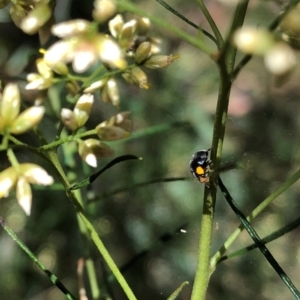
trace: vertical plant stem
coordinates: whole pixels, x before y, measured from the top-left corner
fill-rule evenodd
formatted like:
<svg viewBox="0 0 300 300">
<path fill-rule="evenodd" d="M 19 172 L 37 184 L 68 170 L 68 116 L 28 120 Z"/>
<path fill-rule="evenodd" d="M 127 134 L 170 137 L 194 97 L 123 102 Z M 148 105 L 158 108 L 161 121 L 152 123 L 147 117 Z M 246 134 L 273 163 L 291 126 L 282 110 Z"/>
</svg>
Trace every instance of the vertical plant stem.
<svg viewBox="0 0 300 300">
<path fill-rule="evenodd" d="M 217 181 L 218 175 L 216 171 L 220 166 L 227 115 L 230 94 L 232 83 L 230 76 L 235 63 L 236 49 L 230 44 L 228 39 L 221 45 L 224 45 L 218 64 L 220 76 L 220 83 L 215 118 L 212 144 L 211 151 L 211 160 L 212 162 L 210 176 L 210 182 L 209 187 L 205 186 L 205 193 L 203 203 L 203 210 L 201 223 L 199 248 L 196 275 L 193 288 L 191 300 L 204 300 L 211 272 L 210 271 L 210 251 L 212 236 L 213 222 L 215 207 L 217 188 Z M 238 3 L 228 37 L 229 39 L 233 32 L 243 24 L 249 0 L 245 0 Z M 209 21 L 217 38 L 221 43 L 221 37 L 218 37 L 218 30 L 213 20 Z M 199 5 L 203 4 L 202 0 L 198 0 Z"/>
</svg>

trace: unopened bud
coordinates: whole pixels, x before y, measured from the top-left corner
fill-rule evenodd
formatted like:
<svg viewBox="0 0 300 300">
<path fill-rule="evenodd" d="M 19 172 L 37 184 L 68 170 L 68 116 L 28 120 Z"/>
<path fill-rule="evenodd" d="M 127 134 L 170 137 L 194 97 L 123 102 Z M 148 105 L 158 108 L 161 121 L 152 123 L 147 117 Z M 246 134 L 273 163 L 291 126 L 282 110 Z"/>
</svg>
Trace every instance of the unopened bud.
<svg viewBox="0 0 300 300">
<path fill-rule="evenodd" d="M 121 32 L 119 36 L 118 41 L 121 47 L 123 48 L 127 48 L 131 45 L 133 36 L 136 32 L 137 28 L 137 21 L 135 20 L 131 20 L 123 25 Z"/>
<path fill-rule="evenodd" d="M 13 167 L 9 167 L 0 173 L 0 198 L 8 196 L 9 192 L 15 184 L 17 179 L 17 173 Z"/>
<path fill-rule="evenodd" d="M 113 37 L 117 39 L 119 36 L 123 27 L 124 23 L 122 15 L 118 14 L 112 19 L 108 22 L 108 26 L 111 34 Z"/>
<path fill-rule="evenodd" d="M 45 59 L 38 59 L 36 60 L 36 64 L 39 74 L 41 74 L 45 79 L 52 78 L 53 76 L 53 74 L 51 70 L 44 60 Z"/>
<path fill-rule="evenodd" d="M 97 48 L 100 60 L 104 63 L 108 64 L 111 67 L 113 67 L 121 69 L 126 68 L 127 64 L 126 60 L 123 58 L 123 54 L 118 44 L 111 38 L 107 36 L 101 35 L 99 35 L 95 41 L 95 44 Z"/>
<path fill-rule="evenodd" d="M 12 19 L 16 26 L 20 28 L 21 23 L 26 16 L 27 16 L 28 12 L 28 7 L 25 8 L 25 7 L 19 4 L 15 3 L 16 4 L 12 4 L 10 8 L 10 15 Z"/>
<path fill-rule="evenodd" d="M 97 167 L 97 158 L 103 158 L 111 156 L 114 152 L 113 149 L 104 143 L 98 140 L 94 139 L 88 139 L 81 142 L 80 142 L 78 151 L 82 159 L 88 164 L 93 167 Z"/>
<path fill-rule="evenodd" d="M 95 8 L 93 11 L 93 18 L 97 21 L 101 23 L 104 22 L 110 18 L 115 14 L 116 8 L 116 4 L 114 0 L 96 0 L 94 3 Z"/>
<path fill-rule="evenodd" d="M 163 68 L 169 66 L 174 60 L 179 58 L 179 55 L 169 55 L 171 56 L 163 55 L 153 55 L 145 61 L 144 66 L 148 68 L 153 69 Z"/>
<path fill-rule="evenodd" d="M 103 127 L 101 124 L 96 127 L 97 133 L 100 139 L 107 141 L 113 141 L 122 139 L 126 138 L 130 136 L 130 132 L 127 131 L 119 127 L 114 126 L 108 127 Z"/>
<path fill-rule="evenodd" d="M 119 91 L 118 88 L 116 81 L 114 78 L 110 78 L 107 83 L 106 87 L 107 91 L 107 95 L 109 99 L 112 103 L 113 105 L 118 107 L 120 103 Z"/>
<path fill-rule="evenodd" d="M 12 83 L 10 83 L 5 86 L 1 103 L 0 109 L 3 120 L 6 125 L 10 125 L 16 118 L 19 114 L 20 108 L 20 96 L 19 89 L 17 85 Z"/>
<path fill-rule="evenodd" d="M 23 163 L 19 165 L 19 171 L 22 176 L 24 176 L 27 181 L 32 184 L 45 185 L 50 185 L 54 182 L 53 177 L 48 174 L 43 168 L 36 164 L 30 163 Z"/>
<path fill-rule="evenodd" d="M 283 32 L 288 35 L 295 36 L 299 36 L 300 34 L 300 20 L 299 22 L 300 16 L 300 4 L 298 4 L 285 15 L 281 21 L 279 26 L 282 32 Z"/>
<path fill-rule="evenodd" d="M 88 119 L 90 115 L 92 106 L 94 101 L 94 96 L 91 94 L 83 94 L 79 99 L 76 104 L 73 112 L 75 116 L 77 123 L 78 128 L 82 127 L 86 122 Z"/>
<path fill-rule="evenodd" d="M 141 18 L 139 18 L 138 21 L 137 29 L 139 37 L 140 36 L 145 36 L 148 32 L 151 25 L 150 19 L 145 17 Z"/>
<path fill-rule="evenodd" d="M 61 119 L 64 125 L 70 130 L 74 131 L 78 129 L 78 127 L 76 119 L 74 114 L 72 110 L 65 108 L 64 107 L 61 111 Z"/>
<path fill-rule="evenodd" d="M 135 62 L 138 64 L 140 64 L 144 62 L 148 57 L 150 53 L 151 49 L 151 43 L 149 42 L 144 42 L 140 44 L 136 51 L 135 56 Z"/>
<path fill-rule="evenodd" d="M 32 198 L 32 194 L 30 185 L 24 177 L 20 176 L 18 179 L 16 189 L 16 196 L 18 203 L 24 211 L 25 212 L 27 216 L 29 216 L 31 212 Z"/>
<path fill-rule="evenodd" d="M 248 54 L 256 54 L 263 55 L 268 52 L 270 48 L 274 45 L 274 41 L 273 37 L 271 33 L 264 29 L 257 28 L 251 27 L 244 27 L 239 29 L 234 33 L 233 38 L 233 42 L 236 47 L 241 51 Z"/>
<path fill-rule="evenodd" d="M 103 88 L 107 82 L 107 79 L 103 79 L 92 83 L 89 87 L 85 88 L 84 93 L 92 93 L 99 89 Z"/>
<path fill-rule="evenodd" d="M 77 82 L 75 81 L 70 81 L 65 84 L 65 87 L 69 94 L 74 97 L 75 96 L 77 95 L 80 89 L 80 88 Z"/>
<path fill-rule="evenodd" d="M 27 16 L 21 21 L 20 28 L 26 33 L 31 35 L 37 33 L 41 26 L 42 26 L 48 21 L 51 16 L 52 13 L 50 8 L 49 5 L 42 2 L 38 3 L 37 3 L 33 10 L 29 12 Z"/>
<path fill-rule="evenodd" d="M 18 116 L 15 120 L 10 127 L 10 133 L 15 134 L 21 134 L 30 130 L 40 122 L 43 117 L 45 110 L 45 108 L 40 106 L 34 106 L 27 109 Z"/>
<path fill-rule="evenodd" d="M 132 79 L 135 83 L 139 85 L 140 88 L 147 89 L 149 88 L 149 85 L 147 83 L 147 76 L 143 70 L 139 67 L 137 66 L 133 66 L 131 70 Z"/>
<path fill-rule="evenodd" d="M 275 45 L 265 54 L 264 58 L 265 64 L 267 68 L 268 68 L 270 72 L 276 75 L 282 75 L 288 72 L 295 67 L 297 62 L 296 57 L 296 55 L 292 48 L 285 43 L 279 43 Z"/>
</svg>

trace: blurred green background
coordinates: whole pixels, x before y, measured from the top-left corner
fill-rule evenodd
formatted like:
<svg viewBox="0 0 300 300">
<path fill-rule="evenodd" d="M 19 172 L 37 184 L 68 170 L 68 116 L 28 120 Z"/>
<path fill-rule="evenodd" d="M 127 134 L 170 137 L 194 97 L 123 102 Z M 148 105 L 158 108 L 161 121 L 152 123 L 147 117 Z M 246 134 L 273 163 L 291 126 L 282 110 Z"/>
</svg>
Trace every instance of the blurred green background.
<svg viewBox="0 0 300 300">
<path fill-rule="evenodd" d="M 94 225 L 119 267 L 126 266 L 124 274 L 138 299 L 148 300 L 165 299 L 185 280 L 191 284 L 183 289 L 177 300 L 190 299 L 197 258 L 198 240 L 204 187 L 194 180 L 177 181 L 166 183 L 158 183 L 106 196 L 115 189 L 125 187 L 156 178 L 189 177 L 189 160 L 197 150 L 210 148 L 211 142 L 219 79 L 217 69 L 211 60 L 193 47 L 157 27 L 152 26 L 151 35 L 162 39 L 162 54 L 180 54 L 180 58 L 167 68 L 159 70 L 146 70 L 151 86 L 148 90 L 142 90 L 135 86 L 130 86 L 118 77 L 121 99 L 121 110 L 131 110 L 135 133 L 158 125 L 170 125 L 168 130 L 159 131 L 155 134 L 109 144 L 116 150 L 116 155 L 131 154 L 143 157 L 143 161 L 130 161 L 117 165 L 106 172 L 89 188 L 83 191 L 84 200 L 94 200 L 88 207 L 88 212 Z M 296 69 L 287 83 L 276 86 L 272 77 L 265 69 L 261 58 L 253 58 L 240 74 L 233 86 L 231 95 L 225 141 L 223 162 L 240 162 L 244 169 L 228 171 L 222 175 L 223 181 L 246 215 L 266 197 L 300 167 L 299 136 L 300 129 L 299 80 L 299 68 Z M 79 233 L 75 210 L 59 185 L 57 190 L 34 189 L 33 208 L 31 216 L 27 218 L 12 196 L 1 200 L 0 214 L 32 251 L 38 256 L 48 269 L 55 273 L 73 293 L 77 295 L 78 287 L 76 271 L 78 259 L 85 255 L 84 243 Z M 266 261 L 259 251 L 255 250 L 243 256 L 225 261 L 219 265 L 212 276 L 208 291 L 207 299 L 246 299 L 273 300 L 292 299 L 292 295 Z M 64 299 L 64 296 L 17 246 L 5 232 L 0 230 L 0 299 L 19 300 L 23 299 L 38 300 Z M 0 77 L 5 83 L 17 79 L 26 101 L 35 100 L 35 94 L 24 90 L 26 74 L 33 69 L 39 45 L 38 36 L 26 36 L 11 22 L 7 8 L 0 11 Z M 299 183 L 297 183 L 272 203 L 253 223 L 261 237 L 299 217 Z M 299 228 L 267 246 L 299 289 Z M 221 195 L 217 202 L 212 252 L 216 251 L 239 224 Z M 67 1 L 59 0 L 54 14 L 58 22 L 75 18 L 90 19 L 93 1 Z M 268 25 L 280 11 L 278 5 L 269 1 L 251 1 L 245 23 L 260 26 Z M 91 250 L 103 295 L 107 293 L 114 299 L 122 300 L 127 298 L 116 282 L 106 280 L 110 273 L 92 243 Z M 227 32 L 234 9 L 217 1 L 206 1 L 208 8 L 223 34 Z M 168 2 L 187 18 L 209 30 L 205 20 L 195 2 L 178 0 Z M 175 24 L 186 31 L 195 34 L 195 30 L 175 17 L 154 1 L 135 1 L 140 7 Z M 117 112 L 117 108 L 101 103 L 99 94 L 89 124 L 91 128 Z M 53 130 L 56 122 L 47 116 L 41 125 L 41 129 L 50 141 L 55 137 Z M 229 252 L 246 246 L 253 241 L 243 232 Z M 35 161 L 47 168 L 47 164 L 32 154 L 20 151 L 18 155 L 20 161 Z M 81 181 L 89 171 L 76 156 L 76 171 Z M 49 92 L 48 97 L 57 98 L 65 103 L 63 88 L 59 86 Z M 23 138 L 35 146 L 37 142 L 32 133 Z M 150 251 L 128 266 L 128 262 L 145 250 Z M 1 168 L 7 167 L 6 156 L 1 154 Z M 61 153 L 61 159 L 68 171 L 67 161 Z M 100 167 L 108 163 L 107 159 L 99 162 Z M 187 233 L 179 232 L 179 228 L 184 228 Z M 124 16 L 128 20 L 133 16 L 128 14 Z"/>
</svg>

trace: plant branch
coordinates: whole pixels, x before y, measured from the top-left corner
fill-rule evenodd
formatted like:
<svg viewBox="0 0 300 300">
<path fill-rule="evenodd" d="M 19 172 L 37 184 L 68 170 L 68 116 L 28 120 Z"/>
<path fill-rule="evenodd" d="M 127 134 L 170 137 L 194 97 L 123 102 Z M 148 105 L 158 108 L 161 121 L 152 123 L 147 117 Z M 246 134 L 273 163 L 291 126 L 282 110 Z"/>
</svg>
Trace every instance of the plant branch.
<svg viewBox="0 0 300 300">
<path fill-rule="evenodd" d="M 257 216 L 274 200 L 289 188 L 297 181 L 300 179 L 300 169 L 296 172 L 285 182 L 275 191 L 260 203 L 251 213 L 246 219 L 250 222 Z M 230 236 L 212 258 L 211 261 L 211 269 L 213 270 L 218 262 L 230 246 L 237 238 L 240 233 L 244 230 L 244 227 L 241 223 L 240 225 Z"/>
<path fill-rule="evenodd" d="M 209 24 L 214 34 L 217 41 L 217 45 L 218 49 L 221 49 L 223 47 L 224 41 L 222 36 L 219 30 L 210 14 L 203 1 L 204 0 L 197 0 L 198 3 L 201 10 Z"/>
<path fill-rule="evenodd" d="M 177 11 L 165 2 L 166 1 L 160 0 L 156 0 L 156 1 L 169 11 L 188 24 L 195 28 L 195 29 L 199 30 L 206 36 L 210 39 L 217 45 L 218 42 L 217 41 L 215 37 L 211 35 L 211 34 L 194 23 L 192 22 Z"/>
<path fill-rule="evenodd" d="M 128 284 L 115 263 L 100 238 L 90 221 L 88 219 L 83 209 L 74 192 L 70 190 L 71 186 L 66 176 L 58 159 L 56 152 L 51 149 L 48 153 L 49 158 L 63 185 L 66 191 L 68 197 L 74 206 L 76 210 L 77 214 L 81 219 L 94 243 L 113 274 L 127 296 L 129 300 L 136 300 L 136 298 Z"/>
<path fill-rule="evenodd" d="M 300 299 L 300 294 L 296 287 L 281 267 L 267 248 L 262 241 L 254 229 L 244 215 L 240 210 L 234 200 L 229 193 L 227 189 L 223 183 L 220 177 L 218 177 L 218 184 L 224 196 L 231 208 L 240 220 L 250 236 L 258 247 L 259 249 L 273 268 L 295 297 L 296 299 Z"/>
<path fill-rule="evenodd" d="M 37 265 L 49 278 L 53 284 L 57 286 L 57 288 L 63 292 L 69 300 L 74 300 L 78 299 L 74 296 L 72 294 L 63 284 L 57 277 L 44 266 L 41 262 L 30 250 L 18 237 L 13 231 L 6 223 L 4 219 L 0 216 L 0 223 L 3 228 L 9 235 L 18 245 L 30 258 L 30 259 L 34 261 Z"/>
<path fill-rule="evenodd" d="M 275 240 L 288 233 L 299 226 L 300 224 L 300 216 L 299 218 L 280 228 L 271 234 L 260 240 L 265 244 L 266 244 Z M 217 263 L 219 263 L 225 260 L 239 256 L 249 252 L 250 251 L 255 249 L 259 247 L 254 243 L 252 244 L 239 250 L 233 252 L 227 255 L 222 256 L 218 261 Z"/>
</svg>

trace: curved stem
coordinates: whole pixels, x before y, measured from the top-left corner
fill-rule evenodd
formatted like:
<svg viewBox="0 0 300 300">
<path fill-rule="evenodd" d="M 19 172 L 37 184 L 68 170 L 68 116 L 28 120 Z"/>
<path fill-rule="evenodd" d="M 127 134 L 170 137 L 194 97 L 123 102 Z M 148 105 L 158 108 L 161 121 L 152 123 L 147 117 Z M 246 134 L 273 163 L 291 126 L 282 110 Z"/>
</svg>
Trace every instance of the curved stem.
<svg viewBox="0 0 300 300">
<path fill-rule="evenodd" d="M 165 2 L 166 1 L 160 0 L 155 0 L 169 11 L 185 22 L 190 25 L 196 29 L 200 30 L 202 33 L 210 39 L 217 45 L 218 42 L 217 41 L 215 37 L 211 35 L 211 34 L 194 23 L 192 22 L 177 11 Z"/>
<path fill-rule="evenodd" d="M 71 201 L 75 208 L 78 215 L 82 221 L 89 233 L 91 238 L 105 261 L 122 288 L 125 293 L 130 300 L 136 300 L 136 298 L 128 284 L 110 255 L 93 226 L 86 216 L 86 215 L 74 192 L 70 190 L 71 186 L 63 170 L 61 165 L 58 160 L 57 155 L 53 150 L 48 152 L 49 159 L 53 165 L 66 191 L 68 197 Z"/>
<path fill-rule="evenodd" d="M 289 188 L 297 181 L 300 179 L 300 169 L 296 172 L 284 183 L 274 192 L 265 199 L 253 210 L 249 216 L 247 216 L 247 220 L 250 222 L 257 216 L 274 200 L 285 191 Z M 244 226 L 241 224 L 230 236 L 212 258 L 210 262 L 212 271 L 221 258 L 230 246 L 237 238 L 240 233 L 244 230 Z"/>
<path fill-rule="evenodd" d="M 210 14 L 203 1 L 204 0 L 197 0 L 198 3 L 201 10 L 209 24 L 215 36 L 217 43 L 216 42 L 218 49 L 220 49 L 223 47 L 224 41 L 222 36 L 219 30 Z"/>
</svg>

